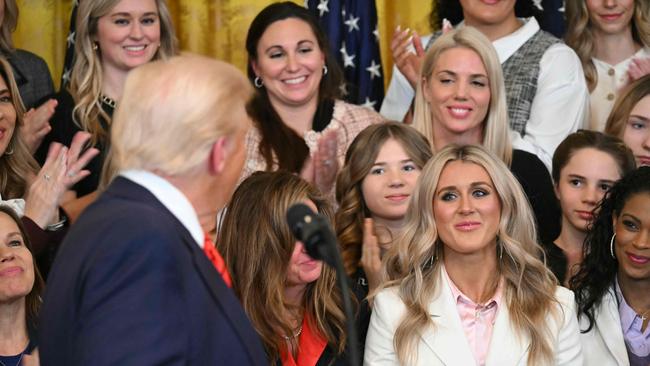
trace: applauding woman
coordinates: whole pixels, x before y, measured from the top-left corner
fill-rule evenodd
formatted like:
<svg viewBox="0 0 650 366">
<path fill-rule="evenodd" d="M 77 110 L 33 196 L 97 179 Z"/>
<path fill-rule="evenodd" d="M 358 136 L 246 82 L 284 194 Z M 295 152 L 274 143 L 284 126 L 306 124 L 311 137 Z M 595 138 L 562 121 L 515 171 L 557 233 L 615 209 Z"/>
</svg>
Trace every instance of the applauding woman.
<svg viewBox="0 0 650 366">
<path fill-rule="evenodd" d="M 421 169 L 432 156 L 431 149 L 426 138 L 409 126 L 396 122 L 389 122 L 368 127 L 357 136 L 346 154 L 345 163 L 338 177 L 337 184 L 337 200 L 340 206 L 336 214 L 336 229 L 344 263 L 347 272 L 363 290 L 363 297 L 378 286 L 381 255 L 390 245 L 402 227 L 407 207 Z"/>
<path fill-rule="evenodd" d="M 579 312 L 582 344 L 585 351 L 586 365 L 618 365 L 645 366 L 650 365 L 650 167 L 641 167 L 624 177 L 611 188 L 600 206 L 600 210 L 586 239 L 585 258 L 578 272 L 570 283 L 575 292 Z"/>
<path fill-rule="evenodd" d="M 566 2 L 567 29 L 566 43 L 575 50 L 581 61 L 590 93 L 591 129 L 602 131 L 620 89 L 650 72 L 650 3 L 646 0 L 618 0 L 614 1 L 592 0 L 574 0 Z"/>
<path fill-rule="evenodd" d="M 42 163 L 45 159 L 48 147 L 51 141 L 69 145 L 77 131 L 83 131 L 91 134 L 91 144 L 100 151 L 100 156 L 89 163 L 88 168 L 91 174 L 72 187 L 79 198 L 97 190 L 105 159 L 110 148 L 109 133 L 113 113 L 121 96 L 128 72 L 134 68 L 155 59 L 163 59 L 176 54 L 176 42 L 170 16 L 165 0 L 96 0 L 92 1 L 80 1 L 77 13 L 75 39 L 75 59 L 68 90 L 63 90 L 58 96 L 58 105 L 52 120 L 52 130 L 45 138 L 37 154 L 37 158 Z M 79 211 L 84 208 L 89 202 L 80 203 Z"/>
<path fill-rule="evenodd" d="M 316 212 L 331 218 L 331 207 L 320 192 L 307 182 L 289 172 L 256 172 L 244 181 L 236 190 L 226 211 L 216 247 L 223 256 L 233 280 L 233 288 L 265 347 L 270 364 L 295 365 L 343 365 L 345 358 L 342 354 L 346 343 L 345 321 L 341 294 L 336 285 L 336 276 L 334 270 L 309 257 L 302 242 L 296 241 L 287 224 L 286 215 L 288 208 L 297 203 L 304 203 Z"/>
<path fill-rule="evenodd" d="M 409 206 L 403 233 L 385 257 L 385 279 L 374 299 L 374 307 L 366 342 L 365 363 L 369 365 L 551 365 L 583 365 L 572 293 L 558 286 L 552 274 L 538 258 L 541 253 L 537 243 L 532 214 L 520 186 L 502 161 L 479 146 L 454 146 L 443 148 L 423 169 Z"/>
<path fill-rule="evenodd" d="M 84 133 L 77 133 L 72 140 L 70 149 L 57 143 L 52 144 L 43 167 L 41 169 L 31 155 L 21 132 L 24 127 L 24 109 L 14 77 L 11 71 L 11 67 L 4 59 L 0 59 L 0 132 L 0 196 L 0 200 L 9 205 L 21 216 L 35 249 L 43 273 L 47 274 L 55 253 L 67 228 L 65 212 L 61 207 L 66 201 L 65 194 L 68 189 L 90 173 L 82 168 L 97 154 L 97 150 L 92 148 L 82 153 L 82 148 L 91 135 Z"/>
<path fill-rule="evenodd" d="M 493 47 L 485 36 L 472 27 L 464 27 L 448 32 L 437 39 L 427 52 L 422 65 L 422 73 L 417 85 L 413 126 L 428 138 L 434 151 L 440 150 L 449 144 L 481 144 L 497 156 L 506 164 L 522 186 L 534 213 L 540 240 L 546 242 L 555 239 L 560 232 L 558 217 L 560 212 L 553 194 L 551 178 L 547 169 L 537 156 L 525 151 L 514 149 L 510 139 L 503 73 L 496 53 Z"/>
<path fill-rule="evenodd" d="M 341 80 L 341 72 L 335 60 L 330 54 L 326 37 L 312 14 L 305 8 L 292 2 L 287 1 L 268 5 L 254 19 L 249 29 L 246 42 L 248 57 L 248 76 L 259 92 L 253 101 L 250 110 L 255 124 L 247 136 L 247 156 L 241 180 L 255 171 L 285 170 L 296 173 L 302 172 L 302 176 L 333 198 L 335 178 L 347 149 L 359 132 L 369 125 L 384 120 L 377 113 L 370 109 L 346 103 L 339 99 Z"/>
</svg>

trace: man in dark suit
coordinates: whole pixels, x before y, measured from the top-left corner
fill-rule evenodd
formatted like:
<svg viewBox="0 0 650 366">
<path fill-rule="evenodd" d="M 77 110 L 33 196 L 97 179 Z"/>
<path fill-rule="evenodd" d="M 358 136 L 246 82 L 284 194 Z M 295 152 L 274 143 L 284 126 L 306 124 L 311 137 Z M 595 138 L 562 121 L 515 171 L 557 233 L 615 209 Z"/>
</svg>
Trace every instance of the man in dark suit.
<svg viewBox="0 0 650 366">
<path fill-rule="evenodd" d="M 261 343 L 234 294 L 227 284 L 229 277 L 225 268 L 218 269 L 220 256 L 211 251 L 212 262 L 204 252 L 212 244 L 204 240 L 204 232 L 214 228 L 216 213 L 228 200 L 240 173 L 245 155 L 243 140 L 250 123 L 244 107 L 251 94 L 251 86 L 240 72 L 228 64 L 198 56 L 187 55 L 143 65 L 129 74 L 122 99 L 114 117 L 111 134 L 114 164 L 120 172 L 99 199 L 85 211 L 71 229 L 59 252 L 51 271 L 41 313 L 39 340 L 41 365 L 268 365 Z"/>
</svg>

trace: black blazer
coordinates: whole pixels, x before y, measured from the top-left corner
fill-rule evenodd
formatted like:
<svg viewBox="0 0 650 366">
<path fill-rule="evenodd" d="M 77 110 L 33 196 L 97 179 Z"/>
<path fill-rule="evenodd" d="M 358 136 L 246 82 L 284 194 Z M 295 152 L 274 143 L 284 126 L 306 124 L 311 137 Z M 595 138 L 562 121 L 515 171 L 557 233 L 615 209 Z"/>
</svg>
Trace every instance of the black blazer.
<svg viewBox="0 0 650 366">
<path fill-rule="evenodd" d="M 187 230 L 147 189 L 125 178 L 118 177 L 99 198 L 81 216 L 71 228 L 59 251 L 50 274 L 41 312 L 39 335 L 40 360 L 43 365 L 268 365 L 261 343 L 234 294 L 225 284 L 216 270 Z"/>
</svg>

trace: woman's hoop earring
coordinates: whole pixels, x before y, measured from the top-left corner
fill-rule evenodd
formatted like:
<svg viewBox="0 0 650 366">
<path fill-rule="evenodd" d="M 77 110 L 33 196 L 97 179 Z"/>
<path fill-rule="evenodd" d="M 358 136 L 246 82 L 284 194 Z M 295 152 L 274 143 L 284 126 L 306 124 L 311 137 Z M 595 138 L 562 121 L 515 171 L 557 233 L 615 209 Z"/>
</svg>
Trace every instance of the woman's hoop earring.
<svg viewBox="0 0 650 366">
<path fill-rule="evenodd" d="M 13 146 L 8 146 L 5 151 L 4 154 L 5 155 L 12 155 L 14 153 Z"/>
<path fill-rule="evenodd" d="M 328 73 L 328 69 L 326 65 L 323 65 L 323 75 L 327 75 Z"/>
<path fill-rule="evenodd" d="M 261 88 L 263 86 L 263 82 L 261 78 L 258 76 L 256 76 L 254 80 L 254 84 L 256 88 Z"/>
<path fill-rule="evenodd" d="M 610 243 L 610 252 L 613 259 L 616 259 L 614 251 L 614 243 L 616 235 L 616 233 L 614 233 L 611 238 Z"/>
<path fill-rule="evenodd" d="M 95 43 L 93 43 L 93 50 L 96 51 L 98 50 L 98 45 L 95 41 Z"/>
</svg>

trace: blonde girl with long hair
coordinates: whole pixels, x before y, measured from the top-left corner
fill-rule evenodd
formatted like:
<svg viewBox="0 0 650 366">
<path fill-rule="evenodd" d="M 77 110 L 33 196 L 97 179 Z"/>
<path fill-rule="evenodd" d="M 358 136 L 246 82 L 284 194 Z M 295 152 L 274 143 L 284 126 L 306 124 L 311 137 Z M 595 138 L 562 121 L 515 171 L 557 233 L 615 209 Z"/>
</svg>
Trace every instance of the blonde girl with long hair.
<svg viewBox="0 0 650 366">
<path fill-rule="evenodd" d="M 416 90 L 413 126 L 430 140 L 434 153 L 449 144 L 481 144 L 497 156 L 506 164 L 522 186 L 533 210 L 540 240 L 545 242 L 554 240 L 560 232 L 559 217 L 560 211 L 554 196 L 550 174 L 538 156 L 522 150 L 514 148 L 510 138 L 513 133 L 509 128 L 503 72 L 496 51 L 486 36 L 474 28 L 467 26 L 446 33 L 438 38 L 429 49 L 424 58 Z"/>
<path fill-rule="evenodd" d="M 110 145 L 109 136 L 112 115 L 121 97 L 126 77 L 131 69 L 153 60 L 169 58 L 177 52 L 176 40 L 166 0 L 94 0 L 79 2 L 76 21 L 75 46 L 75 61 L 70 77 L 70 87 L 57 95 L 58 105 L 52 120 L 53 130 L 48 134 L 36 155 L 38 160 L 43 161 L 49 143 L 53 141 L 60 142 L 67 145 L 76 131 L 84 131 L 91 134 L 91 143 L 101 151 L 99 157 L 90 162 L 88 169 L 92 173 L 73 188 L 79 198 L 95 191 L 99 184 L 102 168 L 107 157 Z"/>
<path fill-rule="evenodd" d="M 624 86 L 650 73 L 650 3 L 646 0 L 574 0 L 566 2 L 567 30 L 565 37 L 567 45 L 574 49 L 581 61 L 590 94 L 590 113 L 591 117 L 590 128 L 595 130 L 602 131 L 619 92 Z"/>
<path fill-rule="evenodd" d="M 374 297 L 374 307 L 365 347 L 365 365 L 583 365 L 572 292 L 558 286 L 552 274 L 539 259 L 542 251 L 537 243 L 531 210 L 519 185 L 502 161 L 482 147 L 451 145 L 443 149 L 424 167 L 411 200 L 402 234 L 386 255 L 383 274 L 383 283 Z"/>
</svg>

